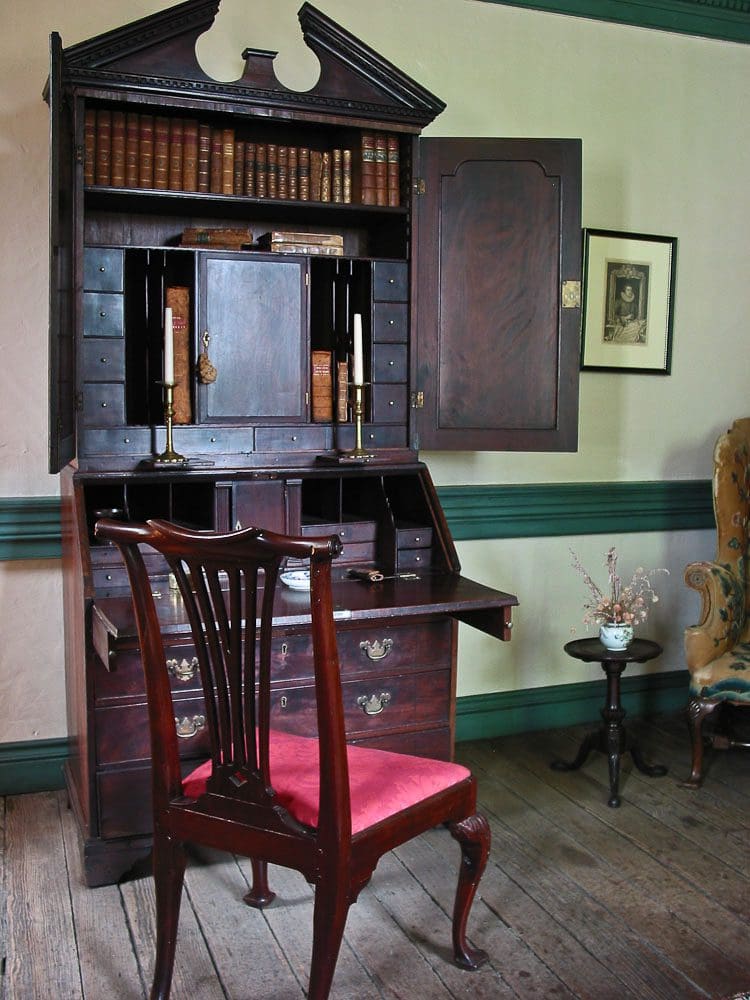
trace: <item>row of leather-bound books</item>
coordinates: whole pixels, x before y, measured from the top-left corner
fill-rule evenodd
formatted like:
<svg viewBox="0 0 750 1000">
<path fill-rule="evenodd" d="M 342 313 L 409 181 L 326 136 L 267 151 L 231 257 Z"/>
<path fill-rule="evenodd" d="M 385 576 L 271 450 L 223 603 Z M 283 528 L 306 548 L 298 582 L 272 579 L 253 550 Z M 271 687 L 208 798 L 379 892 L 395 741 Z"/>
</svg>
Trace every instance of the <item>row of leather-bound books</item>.
<svg viewBox="0 0 750 1000">
<path fill-rule="evenodd" d="M 399 137 L 388 133 L 362 131 L 358 148 L 322 149 L 237 138 L 234 128 L 219 128 L 191 119 L 115 110 L 87 108 L 84 123 L 84 181 L 85 185 L 211 193 L 222 195 L 396 207 L 400 205 Z"/>
</svg>

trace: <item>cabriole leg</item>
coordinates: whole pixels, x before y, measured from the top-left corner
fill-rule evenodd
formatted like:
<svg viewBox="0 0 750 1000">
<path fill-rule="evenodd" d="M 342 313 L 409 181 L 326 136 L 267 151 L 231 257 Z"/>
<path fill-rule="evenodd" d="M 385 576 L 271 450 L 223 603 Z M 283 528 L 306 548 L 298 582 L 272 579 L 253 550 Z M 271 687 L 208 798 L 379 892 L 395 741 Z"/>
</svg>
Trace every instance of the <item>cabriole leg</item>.
<svg viewBox="0 0 750 1000">
<path fill-rule="evenodd" d="M 489 959 L 487 953 L 480 949 L 474 949 L 469 946 L 466 939 L 466 929 L 469 912 L 480 880 L 485 868 L 490 849 L 491 837 L 489 825 L 484 816 L 478 814 L 449 825 L 450 833 L 460 844 L 462 855 L 453 913 L 453 944 L 455 964 L 462 968 L 472 970 L 477 969 Z"/>
</svg>

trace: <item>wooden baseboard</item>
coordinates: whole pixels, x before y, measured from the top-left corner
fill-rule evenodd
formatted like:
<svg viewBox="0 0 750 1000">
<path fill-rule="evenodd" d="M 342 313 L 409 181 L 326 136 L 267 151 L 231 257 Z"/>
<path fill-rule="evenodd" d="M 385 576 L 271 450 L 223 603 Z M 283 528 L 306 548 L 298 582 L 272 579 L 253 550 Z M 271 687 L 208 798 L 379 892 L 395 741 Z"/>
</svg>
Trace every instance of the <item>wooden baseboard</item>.
<svg viewBox="0 0 750 1000">
<path fill-rule="evenodd" d="M 65 785 L 63 774 L 63 766 L 69 754 L 69 741 L 65 738 L 0 744 L 0 794 L 7 795 L 63 789 Z"/>
<path fill-rule="evenodd" d="M 465 697 L 457 699 L 456 720 L 456 742 L 501 736 L 601 721 L 600 711 L 605 702 L 606 679 Z M 624 677 L 621 682 L 622 703 L 630 717 L 678 711 L 688 703 L 688 672 L 681 670 L 633 677 Z"/>
</svg>

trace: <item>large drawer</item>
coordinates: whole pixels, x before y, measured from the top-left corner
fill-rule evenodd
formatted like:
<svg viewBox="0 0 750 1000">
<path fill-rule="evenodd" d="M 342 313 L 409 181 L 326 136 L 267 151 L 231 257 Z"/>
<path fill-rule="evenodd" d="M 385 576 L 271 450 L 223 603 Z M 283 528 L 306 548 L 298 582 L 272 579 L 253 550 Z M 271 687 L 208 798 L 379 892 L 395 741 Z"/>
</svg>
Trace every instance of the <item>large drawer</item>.
<svg viewBox="0 0 750 1000">
<path fill-rule="evenodd" d="M 93 667 L 94 687 L 94 696 L 99 706 L 115 700 L 134 698 L 142 700 L 145 688 L 140 653 L 136 650 L 113 653 L 109 658 L 109 669 L 105 669 L 102 663 L 97 660 Z M 200 695 L 201 685 L 196 655 L 191 644 L 167 647 L 165 651 L 166 660 L 165 665 L 170 675 L 173 697 L 179 697 L 190 692 Z"/>
<path fill-rule="evenodd" d="M 449 670 L 416 674 L 384 675 L 342 682 L 342 692 L 347 739 L 355 740 L 363 736 L 381 735 L 390 730 L 403 731 L 449 724 L 451 683 Z M 317 728 L 314 693 L 311 684 L 280 687 L 273 691 L 271 714 L 272 724 L 284 730 L 304 735 L 314 733 Z"/>
<path fill-rule="evenodd" d="M 352 629 L 339 629 L 337 635 L 341 676 L 345 680 L 360 678 L 366 679 L 384 674 L 410 673 L 449 668 L 451 662 L 452 626 L 449 620 L 408 625 L 389 625 L 386 621 Z M 291 681 L 311 679 L 313 675 L 312 664 L 312 640 L 309 634 L 285 636 L 274 641 L 273 662 L 273 681 L 275 686 Z"/>
<path fill-rule="evenodd" d="M 452 644 L 452 622 L 446 618 L 437 621 L 394 625 L 382 621 L 350 629 L 340 628 L 337 635 L 341 676 L 345 679 L 368 678 L 382 674 L 431 671 L 450 668 Z M 95 629 L 94 644 L 101 659 L 109 662 L 109 670 L 97 661 L 94 666 L 94 694 L 99 705 L 109 701 L 138 699 L 144 692 L 143 674 L 138 649 L 114 651 L 100 630 Z M 312 639 L 310 632 L 275 635 L 272 650 L 272 683 L 276 686 L 298 681 L 309 681 L 313 678 Z M 201 691 L 194 646 L 186 642 L 165 646 L 166 666 L 170 673 L 173 695 L 178 697 Z"/>
<path fill-rule="evenodd" d="M 150 744 L 147 709 L 145 702 L 138 704 L 97 707 L 94 713 L 96 760 L 98 766 L 127 762 L 146 761 L 150 759 Z M 181 758 L 206 757 L 209 752 L 209 742 L 205 719 L 205 709 L 202 697 L 174 700 L 175 727 L 179 738 L 178 745 Z"/>
</svg>

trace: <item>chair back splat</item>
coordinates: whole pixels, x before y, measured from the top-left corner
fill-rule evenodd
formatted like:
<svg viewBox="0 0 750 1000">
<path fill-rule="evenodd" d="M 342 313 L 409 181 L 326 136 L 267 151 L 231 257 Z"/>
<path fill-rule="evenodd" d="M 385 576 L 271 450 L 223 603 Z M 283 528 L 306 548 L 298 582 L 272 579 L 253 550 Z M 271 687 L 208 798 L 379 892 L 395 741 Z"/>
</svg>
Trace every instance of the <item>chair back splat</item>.
<svg viewBox="0 0 750 1000">
<path fill-rule="evenodd" d="M 440 823 L 446 823 L 463 850 L 453 916 L 454 961 L 464 968 L 477 968 L 488 956 L 467 944 L 466 927 L 469 910 L 490 850 L 488 822 L 476 812 L 476 781 L 467 769 L 455 764 L 347 745 L 333 608 L 331 563 L 342 547 L 338 537 L 314 538 L 286 536 L 255 528 L 228 533 L 194 531 L 158 519 L 141 524 L 103 520 L 96 523 L 96 535 L 118 545 L 128 571 L 146 684 L 152 757 L 154 832 L 153 863 L 157 917 L 157 938 L 152 1000 L 168 998 L 172 975 L 187 843 L 203 844 L 252 858 L 254 884 L 245 901 L 260 908 L 274 899 L 267 882 L 268 862 L 298 869 L 315 887 L 313 946 L 308 997 L 320 1000 L 328 996 L 348 910 L 384 852 Z M 281 731 L 271 719 L 272 643 L 280 567 L 288 559 L 305 562 L 310 572 L 310 619 L 317 730 L 305 735 Z M 145 545 L 161 554 L 176 580 L 199 666 L 211 757 L 183 779 L 161 624 L 142 550 Z"/>
</svg>

